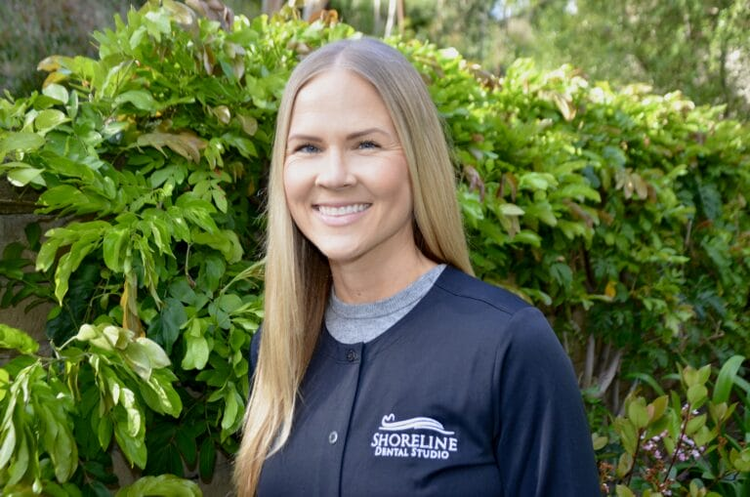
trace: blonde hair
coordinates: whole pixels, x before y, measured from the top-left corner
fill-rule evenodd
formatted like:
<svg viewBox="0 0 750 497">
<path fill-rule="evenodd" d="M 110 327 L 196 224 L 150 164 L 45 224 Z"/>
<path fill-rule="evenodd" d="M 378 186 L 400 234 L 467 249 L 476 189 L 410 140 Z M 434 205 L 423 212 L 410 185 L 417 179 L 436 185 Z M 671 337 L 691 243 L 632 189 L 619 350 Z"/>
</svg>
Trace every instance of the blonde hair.
<svg viewBox="0 0 750 497">
<path fill-rule="evenodd" d="M 266 254 L 265 313 L 258 360 L 243 427 L 243 437 L 235 465 L 235 481 L 240 496 L 254 496 L 264 460 L 282 447 L 290 435 L 300 385 L 322 328 L 324 311 L 331 284 L 330 270 L 327 260 L 301 233 L 294 224 L 286 204 L 283 181 L 286 142 L 295 99 L 300 90 L 317 75 L 334 68 L 350 70 L 374 86 L 388 109 L 405 154 L 411 178 L 415 225 L 415 241 L 425 256 L 437 262 L 450 264 L 472 275 L 455 189 L 455 178 L 449 150 L 437 111 L 419 74 L 398 50 L 374 39 L 335 41 L 313 52 L 296 67 L 287 84 L 279 107 L 268 190 L 268 226 Z"/>
</svg>

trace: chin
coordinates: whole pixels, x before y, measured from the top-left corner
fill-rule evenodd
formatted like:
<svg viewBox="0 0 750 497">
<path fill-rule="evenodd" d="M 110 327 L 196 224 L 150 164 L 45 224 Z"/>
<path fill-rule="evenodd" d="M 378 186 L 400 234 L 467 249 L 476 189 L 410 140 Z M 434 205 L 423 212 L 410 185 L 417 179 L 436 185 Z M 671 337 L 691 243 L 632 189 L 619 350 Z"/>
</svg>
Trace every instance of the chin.
<svg viewBox="0 0 750 497">
<path fill-rule="evenodd" d="M 334 244 L 328 243 L 314 244 L 325 258 L 326 257 L 331 263 L 347 263 L 355 260 L 361 256 L 361 251 L 356 244 L 343 242 Z"/>
<path fill-rule="evenodd" d="M 331 264 L 344 264 L 348 263 L 353 262 L 358 258 L 356 254 L 351 253 L 347 252 L 341 252 L 333 251 L 325 252 L 321 251 Z"/>
</svg>

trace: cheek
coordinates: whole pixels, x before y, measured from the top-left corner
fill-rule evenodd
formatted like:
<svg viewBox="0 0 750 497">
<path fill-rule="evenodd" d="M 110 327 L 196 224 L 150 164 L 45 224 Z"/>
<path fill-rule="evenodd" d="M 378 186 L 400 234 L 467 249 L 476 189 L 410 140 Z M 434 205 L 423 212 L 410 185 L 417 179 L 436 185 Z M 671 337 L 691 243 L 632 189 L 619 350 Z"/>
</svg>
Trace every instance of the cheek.
<svg viewBox="0 0 750 497">
<path fill-rule="evenodd" d="M 307 179 L 302 175 L 300 173 L 299 169 L 294 167 L 285 167 L 283 177 L 283 186 L 287 204 L 291 207 L 295 204 L 301 201 L 309 189 L 306 185 Z"/>
<path fill-rule="evenodd" d="M 283 187 L 287 209 L 294 223 L 298 226 L 303 219 L 303 206 L 306 202 L 304 200 L 305 189 L 298 175 L 292 174 L 285 170 L 283 178 Z"/>
<path fill-rule="evenodd" d="M 399 207 L 406 209 L 411 210 L 413 206 L 413 201 L 410 178 L 408 172 L 408 166 L 404 163 L 394 167 L 384 168 L 378 178 L 382 194 L 390 197 L 399 203 Z"/>
</svg>

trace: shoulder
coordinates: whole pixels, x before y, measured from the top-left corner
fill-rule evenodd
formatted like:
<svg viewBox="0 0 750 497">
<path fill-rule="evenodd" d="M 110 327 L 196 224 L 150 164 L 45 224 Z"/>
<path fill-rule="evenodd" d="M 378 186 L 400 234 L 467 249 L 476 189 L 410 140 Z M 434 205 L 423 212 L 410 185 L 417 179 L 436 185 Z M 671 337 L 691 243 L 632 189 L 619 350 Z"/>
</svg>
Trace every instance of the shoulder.
<svg viewBox="0 0 750 497">
<path fill-rule="evenodd" d="M 486 283 L 455 268 L 448 266 L 435 284 L 436 287 L 456 298 L 456 303 L 472 306 L 486 307 L 488 311 L 496 311 L 511 316 L 522 309 L 533 309 L 533 306 L 508 290 Z"/>
<path fill-rule="evenodd" d="M 540 310 L 508 290 L 487 283 L 448 266 L 435 284 L 436 289 L 442 292 L 439 308 L 431 310 L 441 322 L 453 324 L 453 330 L 459 329 L 463 332 L 458 335 L 465 341 L 473 336 L 485 347 L 489 347 L 491 343 L 496 343 L 500 350 L 507 352 L 512 348 L 516 358 L 539 353 L 557 355 L 561 350 L 560 344 L 546 317 Z"/>
</svg>

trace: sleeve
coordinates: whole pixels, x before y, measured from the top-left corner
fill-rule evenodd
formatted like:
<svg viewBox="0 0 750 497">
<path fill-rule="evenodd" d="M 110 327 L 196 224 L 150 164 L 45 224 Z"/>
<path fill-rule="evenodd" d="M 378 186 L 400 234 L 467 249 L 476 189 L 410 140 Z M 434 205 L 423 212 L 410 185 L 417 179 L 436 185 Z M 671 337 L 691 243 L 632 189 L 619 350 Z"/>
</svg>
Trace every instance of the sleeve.
<svg viewBox="0 0 750 497">
<path fill-rule="evenodd" d="M 544 316 L 537 308 L 527 307 L 516 312 L 507 326 L 511 341 L 498 352 L 496 367 L 496 383 L 499 387 L 499 428 L 495 452 L 506 496 L 567 496 L 584 497 L 601 495 L 592 443 L 581 396 L 570 360 Z"/>
</svg>

